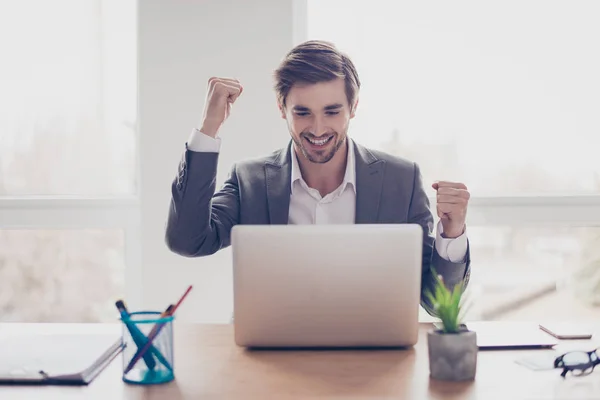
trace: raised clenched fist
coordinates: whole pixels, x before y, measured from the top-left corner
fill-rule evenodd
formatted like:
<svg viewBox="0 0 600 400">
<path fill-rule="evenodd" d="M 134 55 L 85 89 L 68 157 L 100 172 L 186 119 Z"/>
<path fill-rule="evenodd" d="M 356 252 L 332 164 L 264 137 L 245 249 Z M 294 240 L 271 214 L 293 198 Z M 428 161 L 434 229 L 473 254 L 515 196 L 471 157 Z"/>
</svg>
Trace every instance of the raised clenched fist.
<svg viewBox="0 0 600 400">
<path fill-rule="evenodd" d="M 243 88 L 238 79 L 213 77 L 208 80 L 208 90 L 204 110 L 202 124 L 200 129 L 203 133 L 212 137 L 216 137 L 217 133 L 224 122 L 230 115 L 232 105 L 242 93 Z"/>
</svg>

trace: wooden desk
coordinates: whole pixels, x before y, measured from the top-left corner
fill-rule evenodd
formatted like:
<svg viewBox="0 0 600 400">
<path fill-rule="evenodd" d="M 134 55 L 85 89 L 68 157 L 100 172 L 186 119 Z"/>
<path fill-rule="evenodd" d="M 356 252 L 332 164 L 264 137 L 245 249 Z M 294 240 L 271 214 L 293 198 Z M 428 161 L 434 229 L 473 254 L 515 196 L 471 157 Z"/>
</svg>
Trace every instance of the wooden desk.
<svg viewBox="0 0 600 400">
<path fill-rule="evenodd" d="M 426 332 L 430 328 L 430 324 L 422 324 L 419 342 L 414 348 L 406 350 L 366 351 L 248 351 L 237 347 L 233 341 L 233 325 L 175 325 L 175 364 L 176 380 L 168 384 L 150 387 L 126 385 L 121 379 L 122 360 L 120 356 L 88 387 L 22 387 L 0 386 L 0 399 L 104 399 L 278 399 L 486 399 L 600 399 L 600 369 L 586 377 L 561 379 L 559 371 L 532 371 L 515 363 L 515 359 L 536 352 L 544 352 L 552 350 L 484 351 L 479 352 L 477 377 L 474 382 L 454 383 L 432 381 L 429 377 Z M 586 350 L 598 342 L 588 341 L 581 341 L 576 345 Z M 0 329 L 25 329 L 21 324 L 8 327 L 0 325 Z M 99 325 L 87 325 L 82 329 L 100 329 Z M 74 325 L 59 325 L 71 329 Z M 52 324 L 47 327 L 54 329 L 57 325 Z"/>
</svg>

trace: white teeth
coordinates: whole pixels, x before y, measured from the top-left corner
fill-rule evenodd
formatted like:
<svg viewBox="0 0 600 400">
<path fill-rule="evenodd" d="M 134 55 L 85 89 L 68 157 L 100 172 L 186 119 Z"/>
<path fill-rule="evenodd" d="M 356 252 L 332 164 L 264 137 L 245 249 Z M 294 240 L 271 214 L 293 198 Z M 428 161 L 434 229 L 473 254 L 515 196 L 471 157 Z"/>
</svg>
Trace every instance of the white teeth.
<svg viewBox="0 0 600 400">
<path fill-rule="evenodd" d="M 328 142 L 330 138 L 326 138 L 328 139 L 324 139 L 318 140 L 308 139 L 312 144 L 319 145 L 319 146 L 323 145 Z"/>
</svg>

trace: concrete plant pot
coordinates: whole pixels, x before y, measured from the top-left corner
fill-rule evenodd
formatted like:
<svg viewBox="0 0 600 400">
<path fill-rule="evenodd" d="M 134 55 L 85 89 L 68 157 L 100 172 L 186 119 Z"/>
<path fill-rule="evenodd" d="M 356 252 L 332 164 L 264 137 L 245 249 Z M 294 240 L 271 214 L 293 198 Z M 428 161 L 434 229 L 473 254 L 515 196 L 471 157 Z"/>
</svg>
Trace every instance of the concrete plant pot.
<svg viewBox="0 0 600 400">
<path fill-rule="evenodd" d="M 476 332 L 467 330 L 465 327 L 460 333 L 445 333 L 440 330 L 431 330 L 427 335 L 430 371 L 430 377 L 437 380 L 454 381 L 474 380 L 476 373 L 478 350 Z"/>
</svg>

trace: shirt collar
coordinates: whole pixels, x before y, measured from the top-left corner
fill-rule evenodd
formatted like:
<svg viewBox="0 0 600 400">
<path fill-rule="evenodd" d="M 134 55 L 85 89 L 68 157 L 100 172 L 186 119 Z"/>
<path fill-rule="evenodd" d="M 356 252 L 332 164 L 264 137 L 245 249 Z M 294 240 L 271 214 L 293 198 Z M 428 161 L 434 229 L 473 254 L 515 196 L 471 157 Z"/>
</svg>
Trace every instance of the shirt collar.
<svg viewBox="0 0 600 400">
<path fill-rule="evenodd" d="M 349 183 L 356 194 L 356 183 L 355 160 L 354 144 L 351 138 L 347 136 L 347 144 L 348 148 L 345 174 L 342 183 L 342 192 L 346 187 Z M 292 141 L 290 150 L 291 152 L 291 193 L 293 194 L 296 181 L 303 181 L 302 175 L 299 166 L 296 153 L 293 147 L 294 145 Z"/>
</svg>

